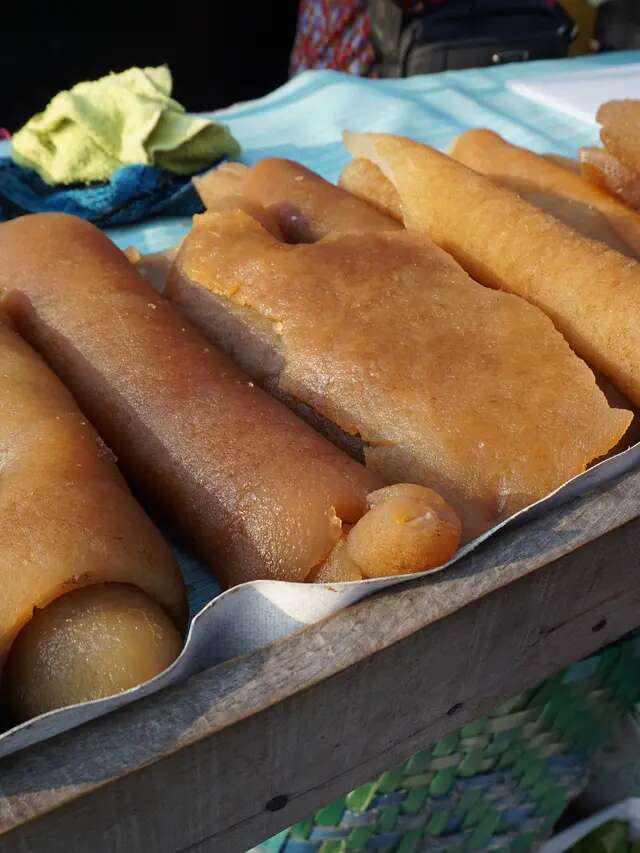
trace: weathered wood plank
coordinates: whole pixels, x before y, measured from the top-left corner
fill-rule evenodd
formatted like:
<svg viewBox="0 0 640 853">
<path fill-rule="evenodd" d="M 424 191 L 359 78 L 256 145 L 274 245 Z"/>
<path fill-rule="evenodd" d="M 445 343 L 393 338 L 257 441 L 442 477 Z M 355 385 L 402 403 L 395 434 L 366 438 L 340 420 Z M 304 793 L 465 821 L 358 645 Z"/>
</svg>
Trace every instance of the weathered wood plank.
<svg viewBox="0 0 640 853">
<path fill-rule="evenodd" d="M 271 647 L 203 673 L 188 682 L 0 763 L 0 852 L 74 851 L 241 851 L 495 705 L 640 623 L 640 473 L 489 543 L 450 572 L 383 593 Z"/>
</svg>

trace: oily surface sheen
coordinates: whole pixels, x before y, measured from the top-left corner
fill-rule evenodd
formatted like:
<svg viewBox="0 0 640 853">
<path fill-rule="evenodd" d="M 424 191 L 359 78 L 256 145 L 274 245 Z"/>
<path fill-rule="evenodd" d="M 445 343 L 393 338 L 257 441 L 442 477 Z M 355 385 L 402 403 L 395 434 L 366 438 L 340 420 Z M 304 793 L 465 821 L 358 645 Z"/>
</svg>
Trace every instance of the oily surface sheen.
<svg viewBox="0 0 640 853">
<path fill-rule="evenodd" d="M 515 293 L 542 308 L 576 351 L 588 364 L 609 378 L 634 403 L 640 406 L 640 340 L 637 331 L 640 326 L 640 264 L 594 240 L 588 239 L 495 183 L 432 148 L 401 137 L 381 134 L 348 134 L 347 146 L 354 155 L 372 160 L 396 188 L 401 199 L 406 227 L 427 235 L 452 255 L 475 279 L 488 286 Z"/>
<path fill-rule="evenodd" d="M 340 534 L 340 519 L 355 521 L 364 511 L 366 493 L 382 484 L 379 479 L 337 449 L 249 380 L 229 359 L 205 341 L 183 317 L 144 282 L 121 252 L 97 229 L 77 219 L 61 215 L 35 215 L 0 225 L 0 285 L 8 294 L 5 301 L 19 326 L 63 377 L 131 476 L 182 526 L 225 584 L 260 578 L 301 580 L 327 556 Z"/>
<path fill-rule="evenodd" d="M 165 542 L 129 492 L 109 452 L 61 382 L 21 338 L 5 324 L 0 321 L 0 459 L 2 463 L 0 493 L 0 666 L 17 632 L 29 620 L 35 607 L 41 608 L 65 592 L 88 585 L 110 581 L 134 584 L 169 612 L 181 627 L 186 614 L 185 595 L 180 573 Z"/>
<path fill-rule="evenodd" d="M 453 143 L 451 156 L 471 169 L 499 181 L 532 203 L 553 215 L 586 236 L 601 240 L 617 250 L 637 259 L 640 255 L 640 216 L 598 186 L 548 158 L 508 142 L 492 131 L 477 128 L 463 134 Z M 564 198 L 573 204 L 568 208 L 558 205 Z"/>
<path fill-rule="evenodd" d="M 138 588 L 123 584 L 100 584 L 76 590 L 61 596 L 42 610 L 37 610 L 13 644 L 5 670 L 7 700 L 13 720 L 28 719 L 56 708 L 116 694 L 146 681 L 166 669 L 178 655 L 182 646 L 181 635 L 164 611 Z"/>
<path fill-rule="evenodd" d="M 461 516 L 466 539 L 551 491 L 616 443 L 631 419 L 628 413 L 610 409 L 587 366 L 579 360 L 543 313 L 519 298 L 486 289 L 470 279 L 450 257 L 426 239 L 404 231 L 333 235 L 311 245 L 280 244 L 254 220 L 242 212 L 199 216 L 177 259 L 177 270 L 168 289 L 173 299 L 188 302 L 189 289 L 212 294 L 210 310 L 218 316 L 227 310 L 246 326 L 257 325 L 256 317 L 273 323 L 272 345 L 278 349 L 280 361 L 272 360 L 279 387 L 364 440 L 367 464 L 390 482 L 423 483 L 439 492 Z M 219 326 L 214 322 L 207 326 L 214 337 Z M 245 306 L 240 318 L 236 306 Z"/>
</svg>

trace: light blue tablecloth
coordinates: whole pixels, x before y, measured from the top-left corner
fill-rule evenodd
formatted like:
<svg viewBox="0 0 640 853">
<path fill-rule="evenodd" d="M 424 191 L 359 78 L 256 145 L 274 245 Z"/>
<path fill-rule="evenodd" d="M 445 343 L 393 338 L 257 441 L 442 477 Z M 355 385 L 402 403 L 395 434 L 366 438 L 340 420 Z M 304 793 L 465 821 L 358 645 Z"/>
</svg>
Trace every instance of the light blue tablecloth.
<svg viewBox="0 0 640 853">
<path fill-rule="evenodd" d="M 307 71 L 264 98 L 204 115 L 228 124 L 243 148 L 243 162 L 252 163 L 264 156 L 282 156 L 295 159 L 335 181 L 348 158 L 340 140 L 343 129 L 387 131 L 404 134 L 445 149 L 458 134 L 471 127 L 486 126 L 500 133 L 511 141 L 541 152 L 552 151 L 573 157 L 579 146 L 597 143 L 597 128 L 535 103 L 510 91 L 506 83 L 511 80 L 614 66 L 640 61 L 640 50 L 571 59 L 509 64 L 490 68 L 448 72 L 399 80 L 367 80 L 331 71 Z M 135 245 L 143 252 L 160 250 L 175 243 L 189 228 L 189 219 L 159 219 L 140 225 L 114 229 L 109 233 L 120 247 Z M 0 143 L 0 155 L 8 153 L 8 143 Z"/>
<path fill-rule="evenodd" d="M 606 67 L 640 61 L 640 50 L 571 59 L 509 64 L 490 68 L 448 72 L 399 80 L 367 80 L 331 71 L 305 72 L 264 98 L 206 115 L 228 124 L 242 146 L 244 162 L 252 163 L 265 156 L 282 156 L 298 160 L 334 181 L 349 158 L 340 141 L 343 129 L 361 131 L 372 130 L 400 133 L 445 149 L 458 134 L 472 127 L 487 126 L 513 141 L 539 152 L 554 152 L 573 157 L 580 146 L 597 143 L 597 128 L 550 109 L 511 92 L 506 83 L 510 80 Z M 155 251 L 173 244 L 188 229 L 188 220 L 165 220 L 145 225 L 115 230 L 112 235 L 121 248 L 133 243 L 143 251 Z"/>
</svg>

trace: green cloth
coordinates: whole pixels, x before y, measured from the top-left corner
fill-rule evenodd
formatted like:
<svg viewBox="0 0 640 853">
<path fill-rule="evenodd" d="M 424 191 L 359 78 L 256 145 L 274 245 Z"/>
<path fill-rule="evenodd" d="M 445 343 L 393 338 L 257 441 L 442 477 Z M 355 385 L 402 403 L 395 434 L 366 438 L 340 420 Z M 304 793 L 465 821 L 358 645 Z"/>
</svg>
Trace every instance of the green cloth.
<svg viewBox="0 0 640 853">
<path fill-rule="evenodd" d="M 36 115 L 12 138 L 13 158 L 18 164 L 34 169 L 49 184 L 87 183 L 108 180 L 120 166 L 139 163 L 156 166 L 180 175 L 194 174 L 224 156 L 237 156 L 241 148 L 226 127 L 199 118 L 186 115 L 183 107 L 171 98 L 172 78 L 168 66 L 131 68 L 121 73 L 112 73 L 96 81 L 83 82 L 55 96 L 42 113 Z"/>
</svg>

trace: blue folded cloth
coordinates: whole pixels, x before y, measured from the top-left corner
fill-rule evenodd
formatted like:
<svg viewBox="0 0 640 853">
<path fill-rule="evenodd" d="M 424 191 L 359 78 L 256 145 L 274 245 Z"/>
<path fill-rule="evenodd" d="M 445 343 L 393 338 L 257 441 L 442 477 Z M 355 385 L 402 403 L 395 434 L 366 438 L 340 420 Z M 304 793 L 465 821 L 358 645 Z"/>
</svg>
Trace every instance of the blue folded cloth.
<svg viewBox="0 0 640 853">
<path fill-rule="evenodd" d="M 108 182 L 88 185 L 52 186 L 45 183 L 36 172 L 18 165 L 10 158 L 0 158 L 0 222 L 26 213 L 59 211 L 75 215 L 90 221 L 101 227 L 110 227 L 130 224 L 155 216 L 189 216 L 202 211 L 203 205 L 190 179 L 152 166 L 139 164 L 125 166 L 116 171 Z"/>
</svg>

